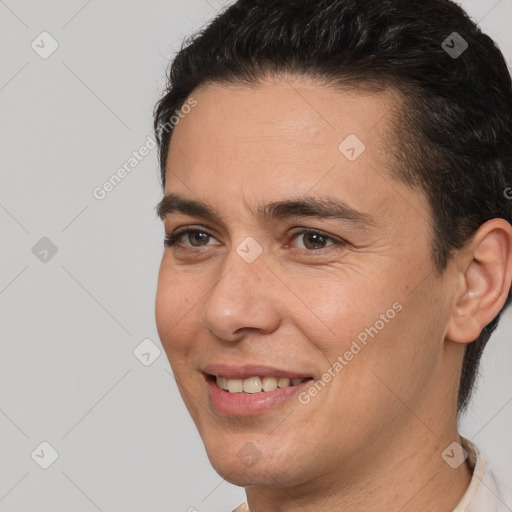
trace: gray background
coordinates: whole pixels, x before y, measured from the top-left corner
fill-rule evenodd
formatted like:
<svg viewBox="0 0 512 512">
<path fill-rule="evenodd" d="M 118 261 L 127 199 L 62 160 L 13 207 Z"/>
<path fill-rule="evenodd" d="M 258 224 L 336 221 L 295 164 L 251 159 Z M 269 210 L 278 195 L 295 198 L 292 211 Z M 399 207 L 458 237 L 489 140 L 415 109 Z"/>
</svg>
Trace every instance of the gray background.
<svg viewBox="0 0 512 512">
<path fill-rule="evenodd" d="M 104 200 L 94 198 L 92 189 L 103 184 L 151 135 L 152 109 L 162 90 L 166 65 L 184 37 L 200 27 L 228 2 L 216 0 L 118 1 L 40 1 L 0 0 L 0 110 L 1 114 L 0 161 L 0 511 L 188 511 L 229 511 L 244 500 L 243 489 L 227 484 L 209 465 L 201 440 L 179 396 L 164 352 L 146 367 L 132 351 L 146 338 L 161 350 L 154 321 L 154 298 L 164 230 L 153 209 L 160 197 L 156 151 L 152 150 Z M 512 483 L 512 377 L 510 373 L 512 314 L 508 311 L 485 354 L 483 374 L 475 400 L 461 425 L 461 433 L 475 440 L 504 479 Z M 498 41 L 508 60 L 512 55 L 512 0 L 463 2 L 482 28 Z M 30 45 L 44 30 L 50 33 L 60 46 L 45 60 Z M 43 236 L 51 240 L 58 252 L 34 254 L 33 248 Z M 38 466 L 52 455 L 42 442 L 48 442 L 60 455 L 47 470 Z M 44 240 L 39 251 L 49 248 Z"/>
</svg>

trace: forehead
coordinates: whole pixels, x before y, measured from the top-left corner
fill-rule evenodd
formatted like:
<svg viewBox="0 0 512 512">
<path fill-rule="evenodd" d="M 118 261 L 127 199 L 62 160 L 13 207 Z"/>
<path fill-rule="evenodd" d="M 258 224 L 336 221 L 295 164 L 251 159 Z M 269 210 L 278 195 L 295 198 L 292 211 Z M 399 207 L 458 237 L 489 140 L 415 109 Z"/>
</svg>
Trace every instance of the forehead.
<svg viewBox="0 0 512 512">
<path fill-rule="evenodd" d="M 294 196 L 318 193 L 324 195 L 334 193 L 348 202 L 359 201 L 361 205 L 382 206 L 404 186 L 391 178 L 390 140 L 393 134 L 392 118 L 399 104 L 398 94 L 390 90 L 377 93 L 361 92 L 348 88 L 340 89 L 306 80 L 282 78 L 263 82 L 255 85 L 209 84 L 196 89 L 192 95 L 198 105 L 180 120 L 172 136 L 167 160 L 166 193 L 175 192 L 219 201 L 253 197 L 259 202 L 284 199 L 288 194 Z M 401 190 L 398 196 L 414 191 Z"/>
<path fill-rule="evenodd" d="M 280 78 L 247 85 L 225 84 L 209 84 L 201 86 L 192 93 L 198 104 L 176 127 L 171 141 L 174 145 L 193 131 L 193 136 L 209 132 L 209 139 L 200 141 L 200 145 L 230 141 L 248 145 L 257 138 L 260 143 L 266 142 L 268 146 L 283 144 L 318 145 L 325 143 L 341 142 L 346 135 L 356 132 L 370 144 L 378 142 L 379 135 L 389 134 L 391 126 L 390 119 L 394 108 L 399 104 L 400 97 L 392 88 L 379 92 L 361 92 L 349 87 L 342 88 L 320 84 L 306 78 L 300 79 Z"/>
</svg>

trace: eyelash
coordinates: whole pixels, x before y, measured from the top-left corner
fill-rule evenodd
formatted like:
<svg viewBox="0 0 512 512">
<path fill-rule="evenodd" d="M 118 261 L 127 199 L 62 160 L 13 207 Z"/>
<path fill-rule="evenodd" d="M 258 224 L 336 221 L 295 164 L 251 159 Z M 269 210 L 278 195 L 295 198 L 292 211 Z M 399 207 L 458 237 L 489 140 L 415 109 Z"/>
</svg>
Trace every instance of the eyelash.
<svg viewBox="0 0 512 512">
<path fill-rule="evenodd" d="M 347 244 L 347 242 L 341 239 L 337 239 L 319 230 L 309 228 L 299 231 L 293 234 L 292 239 L 293 240 L 301 235 L 309 234 L 313 233 L 321 236 L 326 240 L 334 242 L 332 245 L 317 249 L 306 249 L 294 248 L 293 250 L 298 253 L 311 255 L 312 254 L 322 252 L 330 247 L 339 246 L 343 246 Z M 183 235 L 195 232 L 205 234 L 212 238 L 216 238 L 208 230 L 189 227 L 187 228 L 179 229 L 174 233 L 165 237 L 164 244 L 167 247 L 173 247 L 177 249 L 192 250 L 192 251 L 201 250 L 204 246 L 197 247 L 191 246 L 179 247 L 177 244 Z"/>
</svg>

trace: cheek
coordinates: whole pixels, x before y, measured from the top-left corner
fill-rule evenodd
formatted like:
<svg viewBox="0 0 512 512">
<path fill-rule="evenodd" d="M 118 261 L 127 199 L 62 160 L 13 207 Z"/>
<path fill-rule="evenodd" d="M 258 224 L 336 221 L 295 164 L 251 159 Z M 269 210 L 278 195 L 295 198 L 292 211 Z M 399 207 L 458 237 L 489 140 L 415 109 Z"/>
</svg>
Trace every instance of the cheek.
<svg viewBox="0 0 512 512">
<path fill-rule="evenodd" d="M 186 344 L 190 337 L 183 334 L 192 329 L 197 315 L 199 297 L 194 292 L 194 286 L 183 276 L 165 267 L 163 262 L 158 277 L 158 282 L 155 301 L 155 319 L 158 333 L 163 346 L 168 353 L 175 350 L 186 349 Z"/>
<path fill-rule="evenodd" d="M 430 363 L 426 361 L 427 345 L 417 331 L 423 327 L 424 308 L 421 302 L 411 295 L 407 296 L 405 276 L 389 271 L 369 275 L 360 273 L 341 276 L 324 276 L 320 279 L 302 279 L 296 282 L 293 290 L 304 303 L 295 302 L 288 305 L 286 313 L 315 349 L 321 360 L 325 361 L 324 371 L 334 373 L 328 393 L 337 404 L 351 397 L 364 408 L 372 406 L 375 410 L 384 408 L 387 401 L 396 401 L 379 379 L 386 381 L 393 389 L 401 390 L 406 394 L 412 390 L 403 389 L 404 382 L 415 381 L 415 371 L 420 375 Z M 332 378 L 324 374 L 327 380 Z"/>
<path fill-rule="evenodd" d="M 363 275 L 355 276 L 345 272 L 343 278 L 337 272 L 320 277 L 306 276 L 289 285 L 295 296 L 289 299 L 287 313 L 311 341 L 330 356 L 334 353 L 338 354 L 344 352 L 353 340 L 366 328 L 371 326 L 379 319 L 379 315 L 392 308 L 394 302 L 389 294 L 383 293 L 386 287 L 373 276 L 367 276 Z"/>
</svg>

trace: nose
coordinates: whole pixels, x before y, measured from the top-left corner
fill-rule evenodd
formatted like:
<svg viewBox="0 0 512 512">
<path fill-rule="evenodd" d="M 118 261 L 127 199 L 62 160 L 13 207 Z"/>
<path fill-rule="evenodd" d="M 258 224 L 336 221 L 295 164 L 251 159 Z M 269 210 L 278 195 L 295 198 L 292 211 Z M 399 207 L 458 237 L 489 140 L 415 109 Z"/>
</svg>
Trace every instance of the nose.
<svg viewBox="0 0 512 512">
<path fill-rule="evenodd" d="M 216 337 L 226 341 L 237 341 L 248 331 L 259 331 L 268 335 L 279 327 L 281 320 L 281 316 L 275 291 L 272 286 L 272 282 L 278 281 L 269 268 L 264 263 L 262 255 L 255 262 L 247 263 L 234 251 L 227 258 L 215 283 L 203 302 L 201 317 L 201 324 L 213 333 Z"/>
</svg>

